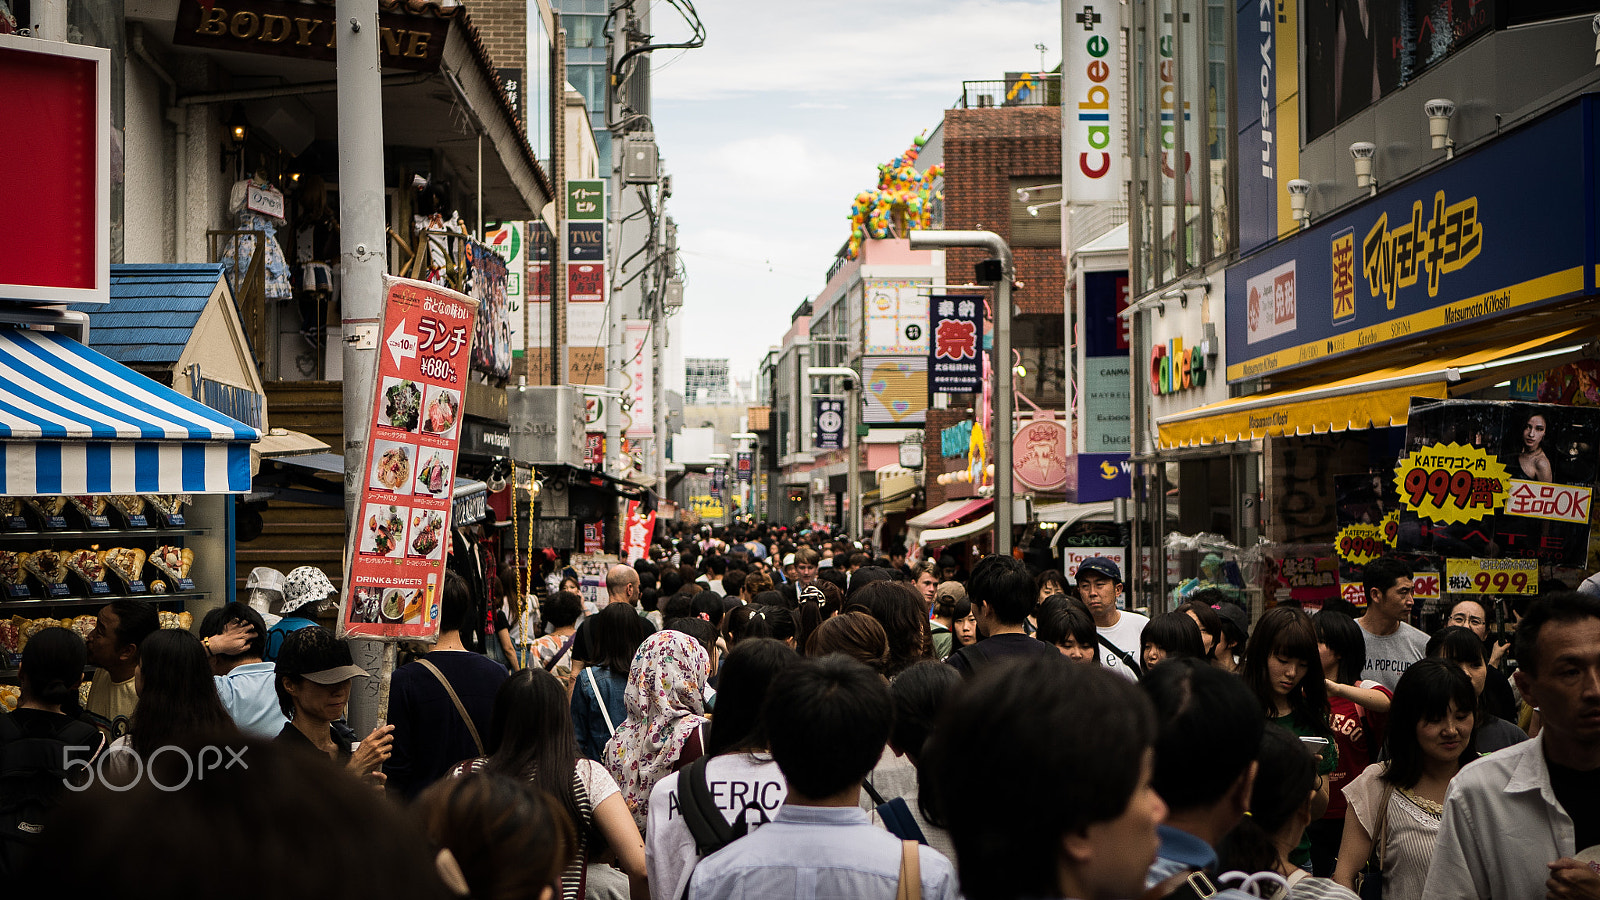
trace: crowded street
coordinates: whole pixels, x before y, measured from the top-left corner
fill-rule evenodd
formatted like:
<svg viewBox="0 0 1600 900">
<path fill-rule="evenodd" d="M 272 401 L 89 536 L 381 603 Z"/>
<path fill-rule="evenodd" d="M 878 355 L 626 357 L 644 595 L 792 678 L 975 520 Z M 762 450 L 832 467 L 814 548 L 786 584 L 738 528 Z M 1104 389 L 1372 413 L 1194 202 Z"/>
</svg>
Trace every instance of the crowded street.
<svg viewBox="0 0 1600 900">
<path fill-rule="evenodd" d="M 0 0 L 0 157 L 9 179 L 0 192 L 0 898 L 532 900 L 1600 900 L 1600 235 L 1600 0 L 1119 0 L 937 0 L 911 5 L 650 0 Z"/>
</svg>

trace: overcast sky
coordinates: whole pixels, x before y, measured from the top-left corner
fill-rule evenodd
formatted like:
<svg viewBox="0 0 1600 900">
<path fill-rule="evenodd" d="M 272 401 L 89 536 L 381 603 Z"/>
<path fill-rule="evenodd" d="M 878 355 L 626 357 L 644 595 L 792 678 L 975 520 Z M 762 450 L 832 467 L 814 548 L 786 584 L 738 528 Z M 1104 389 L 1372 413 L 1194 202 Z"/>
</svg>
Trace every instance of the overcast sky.
<svg viewBox="0 0 1600 900">
<path fill-rule="evenodd" d="M 1040 65 L 1039 43 L 1046 44 L 1045 68 L 1060 64 L 1060 3 L 1023 0 L 927 0 L 892 4 L 868 0 L 813 0 L 795 5 L 741 0 L 695 0 L 708 36 L 703 49 L 655 53 L 653 119 L 665 169 L 674 181 L 668 212 L 678 222 L 680 254 L 687 272 L 677 356 L 729 357 L 735 378 L 751 377 L 768 347 L 779 343 L 796 306 L 822 289 L 829 264 L 849 235 L 848 211 L 855 193 L 876 186 L 877 166 L 902 152 L 919 132 L 931 132 L 960 95 L 962 80 L 1000 80 L 1006 71 L 1032 70 Z M 677 40 L 687 32 L 671 6 L 658 0 L 651 9 L 657 40 Z M 668 389 L 682 391 L 681 368 Z"/>
</svg>

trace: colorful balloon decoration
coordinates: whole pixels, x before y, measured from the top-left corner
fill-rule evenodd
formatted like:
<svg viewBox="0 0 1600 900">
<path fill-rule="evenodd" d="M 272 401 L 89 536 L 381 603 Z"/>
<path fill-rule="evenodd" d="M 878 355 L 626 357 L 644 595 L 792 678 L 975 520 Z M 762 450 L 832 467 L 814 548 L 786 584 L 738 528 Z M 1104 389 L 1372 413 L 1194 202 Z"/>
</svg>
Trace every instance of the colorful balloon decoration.
<svg viewBox="0 0 1600 900">
<path fill-rule="evenodd" d="M 931 227 L 934 202 L 942 199 L 942 193 L 933 190 L 932 185 L 944 173 L 941 165 L 930 166 L 926 171 L 918 172 L 915 165 L 921 147 L 925 145 L 926 137 L 919 135 L 905 152 L 888 163 L 879 165 L 879 178 L 877 190 L 860 192 L 854 199 L 849 217 L 853 227 L 848 244 L 848 257 L 853 260 L 858 258 L 862 242 L 867 239 L 882 239 L 894 236 L 905 236 L 911 228 L 925 229 Z"/>
</svg>

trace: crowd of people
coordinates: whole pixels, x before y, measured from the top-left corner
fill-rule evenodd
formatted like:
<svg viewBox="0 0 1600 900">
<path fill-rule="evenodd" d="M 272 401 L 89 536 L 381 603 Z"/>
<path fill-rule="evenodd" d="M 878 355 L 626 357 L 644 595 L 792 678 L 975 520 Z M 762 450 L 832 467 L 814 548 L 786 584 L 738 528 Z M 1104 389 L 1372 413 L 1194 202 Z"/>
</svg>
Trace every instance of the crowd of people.
<svg viewBox="0 0 1600 900">
<path fill-rule="evenodd" d="M 228 603 L 189 631 L 159 629 L 148 603 L 114 600 L 86 642 L 70 629 L 43 629 L 23 649 L 19 709 L 0 718 L 0 828 L 0 881 L 31 897 L 113 889 L 137 897 L 223 892 L 230 896 L 557 898 L 1127 898 L 1600 898 L 1600 595 L 1558 589 L 1515 603 L 1509 634 L 1493 633 L 1483 604 L 1458 602 L 1433 635 L 1416 628 L 1411 569 L 1389 557 L 1366 566 L 1364 607 L 1276 605 L 1255 617 L 1225 593 L 1205 590 L 1149 617 L 1129 609 L 1117 563 L 1095 556 L 1068 572 L 1034 573 L 1014 557 L 907 562 L 903 547 L 871 552 L 847 539 L 759 528 L 659 542 L 648 558 L 607 571 L 602 609 L 553 565 L 523 598 L 492 617 L 488 656 L 466 648 L 485 601 L 453 573 L 443 585 L 439 642 L 391 675 L 385 724 L 359 736 L 346 721 L 352 688 L 368 676 L 331 632 L 305 617 L 334 590 L 322 572 L 297 570 L 287 582 L 301 616 L 266 619 L 247 603 Z M 86 662 L 98 667 L 84 708 L 77 703 Z"/>
</svg>

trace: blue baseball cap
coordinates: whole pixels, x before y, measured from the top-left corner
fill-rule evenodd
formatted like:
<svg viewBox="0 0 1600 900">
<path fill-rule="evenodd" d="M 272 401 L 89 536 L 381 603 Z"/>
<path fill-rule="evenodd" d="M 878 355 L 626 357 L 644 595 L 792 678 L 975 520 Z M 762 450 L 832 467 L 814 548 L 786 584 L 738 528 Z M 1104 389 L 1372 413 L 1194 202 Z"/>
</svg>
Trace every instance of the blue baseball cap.
<svg viewBox="0 0 1600 900">
<path fill-rule="evenodd" d="M 1079 582 L 1085 573 L 1095 573 L 1103 576 L 1118 584 L 1122 583 L 1122 579 L 1118 565 L 1109 558 L 1097 556 L 1085 559 L 1078 567 L 1074 575 L 1074 580 Z"/>
</svg>

